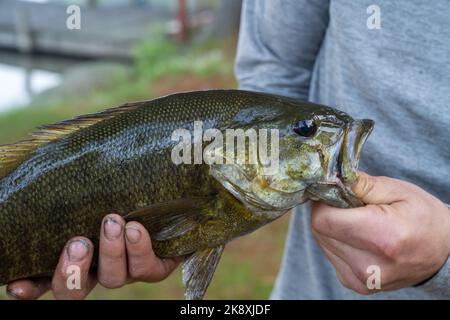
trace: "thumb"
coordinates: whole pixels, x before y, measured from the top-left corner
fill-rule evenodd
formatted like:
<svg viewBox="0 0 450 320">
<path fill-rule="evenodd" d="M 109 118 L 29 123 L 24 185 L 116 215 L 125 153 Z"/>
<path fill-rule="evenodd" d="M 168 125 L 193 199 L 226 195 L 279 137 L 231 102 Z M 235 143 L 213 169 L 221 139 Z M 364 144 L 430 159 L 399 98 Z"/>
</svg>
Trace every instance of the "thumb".
<svg viewBox="0 0 450 320">
<path fill-rule="evenodd" d="M 13 282 L 8 284 L 7 289 L 7 293 L 10 298 L 16 300 L 32 300 L 37 299 L 45 293 L 51 288 L 51 279 L 45 278 L 33 279 L 35 280 L 27 279 L 17 280 Z"/>
<path fill-rule="evenodd" d="M 407 192 L 408 186 L 403 181 L 387 177 L 377 176 L 371 176 L 363 172 L 358 172 L 358 179 L 352 187 L 354 194 L 366 204 L 390 204 L 399 201 L 404 200 L 409 192 Z"/>
</svg>

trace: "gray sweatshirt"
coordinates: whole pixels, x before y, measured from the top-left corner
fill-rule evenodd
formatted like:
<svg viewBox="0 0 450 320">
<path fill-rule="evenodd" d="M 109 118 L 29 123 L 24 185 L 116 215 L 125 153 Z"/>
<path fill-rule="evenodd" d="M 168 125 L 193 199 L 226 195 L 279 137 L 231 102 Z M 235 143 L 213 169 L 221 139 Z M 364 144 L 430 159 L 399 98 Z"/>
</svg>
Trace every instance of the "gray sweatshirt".
<svg viewBox="0 0 450 320">
<path fill-rule="evenodd" d="M 412 182 L 444 201 L 450 203 L 450 10 L 448 0 L 266 0 L 247 0 L 244 4 L 236 67 L 236 74 L 241 88 L 274 93 L 337 107 L 357 118 L 370 118 L 376 120 L 375 130 L 366 144 L 360 169 L 374 175 L 384 175 Z M 281 269 L 272 294 L 274 299 L 352 299 L 356 298 L 381 299 L 397 298 L 414 299 L 450 298 L 450 261 L 448 260 L 437 274 L 425 284 L 392 292 L 383 292 L 366 297 L 344 288 L 337 279 L 334 269 L 322 253 L 311 233 L 309 205 L 305 203 L 293 214 Z"/>
</svg>

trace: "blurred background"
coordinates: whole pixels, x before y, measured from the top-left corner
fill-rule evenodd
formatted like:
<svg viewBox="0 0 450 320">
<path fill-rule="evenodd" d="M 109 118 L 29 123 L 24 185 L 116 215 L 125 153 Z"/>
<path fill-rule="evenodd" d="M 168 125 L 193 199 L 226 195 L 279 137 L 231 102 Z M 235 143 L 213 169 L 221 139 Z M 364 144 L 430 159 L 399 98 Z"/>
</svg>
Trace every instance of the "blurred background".
<svg viewBox="0 0 450 320">
<path fill-rule="evenodd" d="M 40 125 L 74 117 L 80 114 L 91 113 L 129 101 L 144 100 L 176 92 L 220 88 L 236 88 L 236 83 L 233 74 L 233 66 L 242 0 L 14 0 L 0 0 L 0 144 L 11 143 L 23 138 Z M 280 264 L 289 216 L 284 217 L 246 237 L 235 240 L 228 244 L 205 299 L 268 299 Z M 155 284 L 136 283 L 119 289 L 110 290 L 98 287 L 90 294 L 89 299 L 182 299 L 184 293 L 179 269 L 165 281 Z M 71 5 L 77 5 L 80 9 L 79 30 L 76 24 L 76 13 Z M 6 298 L 4 288 L 0 288 L 0 298 Z M 47 294 L 44 298 L 51 299 L 53 295 Z"/>
</svg>

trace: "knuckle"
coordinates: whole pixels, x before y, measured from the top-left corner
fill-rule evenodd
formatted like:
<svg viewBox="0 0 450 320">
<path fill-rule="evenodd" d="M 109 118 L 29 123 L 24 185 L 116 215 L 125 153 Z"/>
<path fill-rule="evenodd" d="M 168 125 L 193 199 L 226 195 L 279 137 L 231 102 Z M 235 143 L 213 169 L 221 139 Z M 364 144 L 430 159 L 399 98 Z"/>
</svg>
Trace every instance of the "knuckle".
<svg viewBox="0 0 450 320">
<path fill-rule="evenodd" d="M 389 212 L 389 208 L 385 206 L 381 205 L 369 204 L 370 205 L 366 205 L 366 213 L 368 220 L 368 222 L 374 222 L 374 219 L 376 219 L 380 217 L 381 216 L 385 215 Z"/>
<path fill-rule="evenodd" d="M 311 226 L 313 231 L 318 231 L 320 228 L 319 224 L 319 220 L 316 214 L 314 214 L 311 218 Z"/>
<path fill-rule="evenodd" d="M 351 269 L 352 270 L 357 279 L 362 283 L 366 283 L 366 282 L 368 275 L 365 267 L 361 265 L 358 265 Z"/>
<path fill-rule="evenodd" d="M 106 262 L 110 263 L 112 261 L 118 261 L 122 260 L 126 258 L 126 251 L 124 243 L 116 241 L 117 242 L 102 242 L 100 243 L 99 254 L 99 258 L 101 263 L 106 261 Z"/>
<path fill-rule="evenodd" d="M 380 210 L 379 206 L 373 204 L 369 204 L 365 206 L 366 210 L 367 213 L 365 214 L 372 216 L 376 215 L 380 213 Z"/>
<path fill-rule="evenodd" d="M 151 273 L 149 269 L 142 266 L 142 265 L 137 264 L 133 264 L 129 266 L 129 273 L 132 278 L 136 280 L 140 280 L 143 281 L 148 279 L 151 278 Z"/>
<path fill-rule="evenodd" d="M 328 224 L 326 217 L 323 216 L 323 215 L 316 213 L 317 214 L 313 214 L 311 220 L 311 226 L 314 232 L 315 231 L 316 233 L 320 233 L 327 229 L 329 227 Z"/>
<path fill-rule="evenodd" d="M 410 233 L 407 227 L 404 226 L 400 227 L 396 227 L 389 236 L 384 237 L 384 238 L 379 245 L 379 249 L 384 256 L 392 260 L 396 260 L 400 256 L 410 240 Z"/>
<path fill-rule="evenodd" d="M 110 260 L 117 261 L 122 260 L 126 258 L 126 254 L 124 249 L 118 248 L 110 248 L 112 249 L 103 250 L 101 253 L 102 257 L 100 258 L 107 258 L 107 260 L 112 261 Z"/>
<path fill-rule="evenodd" d="M 400 245 L 398 242 L 391 240 L 387 240 L 381 245 L 380 250 L 384 256 L 391 259 L 395 259 L 398 255 L 400 250 Z"/>
<path fill-rule="evenodd" d="M 98 278 L 98 282 L 104 287 L 109 289 L 113 289 L 122 287 L 125 283 L 126 280 L 120 278 L 102 275 L 101 274 Z"/>
</svg>

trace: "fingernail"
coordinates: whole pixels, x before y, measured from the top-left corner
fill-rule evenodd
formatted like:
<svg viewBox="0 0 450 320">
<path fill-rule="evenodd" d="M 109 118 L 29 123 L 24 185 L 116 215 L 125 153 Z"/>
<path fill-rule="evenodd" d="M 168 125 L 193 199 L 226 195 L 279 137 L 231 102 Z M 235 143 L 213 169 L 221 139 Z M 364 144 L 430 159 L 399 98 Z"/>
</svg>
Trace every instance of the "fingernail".
<svg viewBox="0 0 450 320">
<path fill-rule="evenodd" d="M 108 217 L 105 221 L 104 226 L 104 230 L 106 238 L 110 240 L 114 240 L 118 238 L 121 234 L 122 230 L 122 228 L 121 224 L 114 219 L 110 217 Z"/>
<path fill-rule="evenodd" d="M 85 258 L 89 251 L 89 245 L 86 240 L 80 239 L 79 240 L 75 240 L 70 243 L 67 249 L 68 256 L 70 261 L 75 262 L 80 261 L 84 258 Z"/>
<path fill-rule="evenodd" d="M 132 226 L 127 226 L 126 229 L 126 237 L 129 242 L 134 244 L 135 243 L 139 242 L 141 238 L 141 234 L 140 230 L 136 227 Z"/>
<path fill-rule="evenodd" d="M 7 295 L 14 299 L 20 299 L 21 293 L 22 290 L 20 289 L 13 289 L 7 288 L 6 293 L 7 291 Z"/>
</svg>

